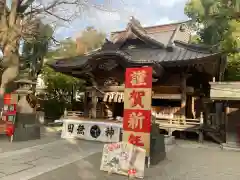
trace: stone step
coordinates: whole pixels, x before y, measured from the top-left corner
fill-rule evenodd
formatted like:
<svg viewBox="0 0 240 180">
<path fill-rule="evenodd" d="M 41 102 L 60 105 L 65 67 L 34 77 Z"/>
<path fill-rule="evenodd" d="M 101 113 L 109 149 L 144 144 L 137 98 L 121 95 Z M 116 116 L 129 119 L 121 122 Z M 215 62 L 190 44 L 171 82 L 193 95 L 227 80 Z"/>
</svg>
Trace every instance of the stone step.
<svg viewBox="0 0 240 180">
<path fill-rule="evenodd" d="M 221 143 L 220 147 L 224 150 L 236 151 L 240 151 L 240 145 L 236 143 Z"/>
</svg>

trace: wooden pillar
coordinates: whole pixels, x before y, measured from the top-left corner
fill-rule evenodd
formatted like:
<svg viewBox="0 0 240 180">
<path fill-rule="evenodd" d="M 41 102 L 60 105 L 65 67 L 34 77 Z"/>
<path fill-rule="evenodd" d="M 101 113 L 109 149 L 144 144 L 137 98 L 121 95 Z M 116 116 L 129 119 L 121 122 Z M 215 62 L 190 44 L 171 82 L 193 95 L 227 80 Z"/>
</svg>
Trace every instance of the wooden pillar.
<svg viewBox="0 0 240 180">
<path fill-rule="evenodd" d="M 226 143 L 228 143 L 229 139 L 230 139 L 228 129 L 228 122 L 229 124 L 228 120 L 228 116 L 230 111 L 229 107 L 229 103 L 227 101 L 225 104 L 225 108 L 224 111 L 225 109 L 224 115 L 225 115 L 224 119 L 225 123 L 225 130 L 226 134 L 225 132 L 226 135 L 225 140 L 226 138 Z"/>
<path fill-rule="evenodd" d="M 93 88 L 91 92 L 92 105 L 91 112 L 92 118 L 96 118 L 97 116 L 97 96 L 96 89 Z"/>
<path fill-rule="evenodd" d="M 194 120 L 196 118 L 195 105 L 195 97 L 192 96 L 191 99 L 192 97 L 191 101 L 192 99 L 191 106 L 191 107 L 193 118 Z"/>
<path fill-rule="evenodd" d="M 199 142 L 199 143 L 203 143 L 204 137 L 203 131 L 204 119 L 203 114 L 204 113 L 200 112 L 200 120 L 199 118 L 200 122 L 199 135 L 199 140 L 198 138 Z"/>
<path fill-rule="evenodd" d="M 88 115 L 89 112 L 88 107 L 88 92 L 85 92 L 84 95 L 84 117 L 88 117 L 89 113 Z"/>
<path fill-rule="evenodd" d="M 185 117 L 186 115 L 186 76 L 187 75 L 183 74 L 181 76 L 181 115 Z"/>
</svg>

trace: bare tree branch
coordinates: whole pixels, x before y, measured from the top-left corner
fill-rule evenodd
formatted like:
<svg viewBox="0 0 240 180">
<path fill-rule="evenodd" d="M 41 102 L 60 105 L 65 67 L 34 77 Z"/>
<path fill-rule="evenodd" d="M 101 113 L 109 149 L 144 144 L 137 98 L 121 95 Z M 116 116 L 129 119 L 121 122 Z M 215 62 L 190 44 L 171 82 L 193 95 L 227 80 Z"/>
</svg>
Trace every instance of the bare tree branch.
<svg viewBox="0 0 240 180">
<path fill-rule="evenodd" d="M 17 13 L 19 2 L 18 4 L 18 0 L 12 0 L 11 9 L 9 17 L 9 26 L 13 26 L 16 20 Z"/>
<path fill-rule="evenodd" d="M 8 26 L 7 19 L 7 18 L 9 11 L 6 5 L 6 0 L 2 0 L 1 3 L 2 1 L 1 5 L 2 4 L 1 6 L 4 6 L 0 9 L 3 9 L 3 14 L 1 18 L 1 25 L 4 26 Z"/>
<path fill-rule="evenodd" d="M 65 21 L 71 21 L 72 17 L 66 18 L 64 18 L 53 13 L 47 10 L 45 12 L 50 15 L 60 20 Z"/>
<path fill-rule="evenodd" d="M 55 45 L 59 45 L 61 43 L 53 37 L 51 37 L 51 39 Z"/>
<path fill-rule="evenodd" d="M 19 39 L 23 39 L 29 41 L 34 40 L 34 37 L 40 32 L 38 27 L 40 19 L 46 19 L 46 17 L 52 19 L 55 23 L 59 20 L 63 22 L 69 22 L 79 15 L 81 15 L 82 11 L 91 8 L 96 8 L 103 11 L 117 11 L 112 9 L 112 0 L 105 0 L 103 4 L 96 3 L 96 0 L 35 0 L 12 0 L 10 9 L 7 7 L 6 0 L 0 0 L 0 18 L 1 22 L 0 27 L 0 47 L 3 51 L 3 49 L 7 43 L 13 41 L 17 43 Z M 77 9 L 75 11 L 71 11 L 68 6 L 72 6 Z M 1 8 L 4 11 L 1 15 Z M 52 41 L 56 43 L 56 42 L 53 37 Z M 12 30 L 9 30 L 9 25 Z"/>
</svg>

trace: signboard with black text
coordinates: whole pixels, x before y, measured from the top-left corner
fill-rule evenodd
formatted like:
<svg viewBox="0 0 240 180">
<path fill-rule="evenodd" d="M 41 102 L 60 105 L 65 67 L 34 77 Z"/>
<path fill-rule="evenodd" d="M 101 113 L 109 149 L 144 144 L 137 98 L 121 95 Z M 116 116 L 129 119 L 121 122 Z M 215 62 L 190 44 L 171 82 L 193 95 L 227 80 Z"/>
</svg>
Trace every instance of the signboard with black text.
<svg viewBox="0 0 240 180">
<path fill-rule="evenodd" d="M 120 133 L 122 124 L 105 122 L 88 121 L 74 120 L 67 119 L 63 121 L 63 124 L 62 133 L 61 137 L 66 139 L 71 138 L 78 138 L 88 140 L 106 142 L 119 142 L 120 140 Z"/>
</svg>

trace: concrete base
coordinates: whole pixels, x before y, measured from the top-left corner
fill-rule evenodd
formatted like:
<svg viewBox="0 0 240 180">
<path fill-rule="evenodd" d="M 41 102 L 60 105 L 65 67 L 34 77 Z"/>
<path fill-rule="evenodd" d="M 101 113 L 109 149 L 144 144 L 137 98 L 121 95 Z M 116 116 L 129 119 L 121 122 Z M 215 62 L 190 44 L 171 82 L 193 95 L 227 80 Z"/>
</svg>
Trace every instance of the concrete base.
<svg viewBox="0 0 240 180">
<path fill-rule="evenodd" d="M 165 145 L 172 145 L 176 143 L 175 137 L 174 136 L 166 135 L 164 137 L 164 141 Z"/>
<path fill-rule="evenodd" d="M 37 119 L 37 117 L 35 113 L 17 113 L 17 115 L 15 125 L 16 128 L 15 129 L 13 137 L 13 141 L 26 141 L 31 140 L 40 139 L 41 134 L 40 129 L 40 125 Z"/>
<path fill-rule="evenodd" d="M 28 125 L 24 127 L 17 127 L 15 130 L 13 138 L 13 141 L 24 141 L 40 139 L 41 135 L 40 130 L 40 126 L 38 125 Z"/>
<path fill-rule="evenodd" d="M 166 158 L 166 153 L 164 139 L 165 141 L 164 135 L 158 134 L 160 135 L 152 136 L 151 139 L 150 156 L 150 165 L 156 165 L 160 162 Z"/>
<path fill-rule="evenodd" d="M 227 143 L 223 143 L 220 145 L 223 150 L 236 151 L 240 151 L 240 144 L 233 142 L 229 142 Z"/>
<path fill-rule="evenodd" d="M 161 134 L 159 134 L 159 128 L 157 124 L 153 124 L 152 127 L 151 132 L 150 149 L 150 162 L 147 162 L 147 166 L 149 167 L 151 165 L 156 165 L 160 162 L 166 158 L 165 141 L 165 136 Z"/>
</svg>

